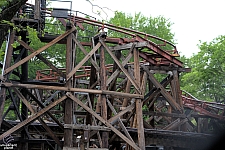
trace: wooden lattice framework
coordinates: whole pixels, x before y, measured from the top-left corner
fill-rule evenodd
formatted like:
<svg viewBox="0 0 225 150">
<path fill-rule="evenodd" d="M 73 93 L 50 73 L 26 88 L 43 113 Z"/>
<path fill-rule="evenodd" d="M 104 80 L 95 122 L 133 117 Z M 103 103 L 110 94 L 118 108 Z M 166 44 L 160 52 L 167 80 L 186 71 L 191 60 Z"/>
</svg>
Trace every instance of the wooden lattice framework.
<svg viewBox="0 0 225 150">
<path fill-rule="evenodd" d="M 0 104 L 1 140 L 10 135 L 14 136 L 14 142 L 18 144 L 18 149 L 73 149 L 121 149 L 121 147 L 126 147 L 126 149 L 146 149 L 146 146 L 151 144 L 160 145 L 166 147 L 195 148 L 204 146 L 198 142 L 206 142 L 214 136 L 208 131 L 214 122 L 223 122 L 225 118 L 224 115 L 224 105 L 200 101 L 188 94 L 180 90 L 179 76 L 181 72 L 189 72 L 190 69 L 183 68 L 182 63 L 177 57 L 179 56 L 175 46 L 165 40 L 143 33 L 102 23 L 94 20 L 74 16 L 66 25 L 65 19 L 58 19 L 66 26 L 66 31 L 62 35 L 56 36 L 48 36 L 40 37 L 41 40 L 47 42 L 46 45 L 37 50 L 30 47 L 26 38 L 26 32 L 17 32 L 12 30 L 10 33 L 3 67 L 3 74 L 1 78 Z M 66 44 L 66 64 L 65 69 L 58 68 L 40 54 L 53 45 L 59 43 Z M 36 80 L 28 80 L 28 71 L 29 60 L 36 57 L 45 63 L 50 69 L 42 71 L 38 71 Z M 82 28 L 85 23 L 101 28 L 100 32 L 92 37 L 89 42 L 80 41 L 78 37 L 78 27 Z M 129 38 L 116 38 L 107 36 L 104 27 L 120 33 L 126 34 Z M 14 111 L 18 120 L 13 121 L 6 118 L 9 111 Z M 84 55 L 80 62 L 76 62 L 77 56 L 75 51 L 82 51 Z M 154 43 L 148 38 L 152 38 L 163 42 L 162 46 Z M 170 51 L 162 50 L 165 45 L 170 45 L 173 49 Z M 4 111 L 4 104 L 7 100 L 12 102 Z M 15 40 L 21 45 L 14 49 L 12 45 Z M 12 75 L 17 76 L 21 79 L 14 81 Z M 158 76 L 163 74 L 163 78 L 157 78 Z M 14 19 L 17 23 L 23 21 Z M 31 22 L 31 20 L 22 20 L 27 22 Z M 113 62 L 113 64 L 107 64 L 107 62 Z M 84 66 L 89 63 L 91 66 Z M 32 23 L 38 23 L 36 20 Z M 48 72 L 47 75 L 42 72 Z M 18 36 L 22 36 L 21 40 Z M 192 122 L 195 120 L 196 124 Z"/>
</svg>

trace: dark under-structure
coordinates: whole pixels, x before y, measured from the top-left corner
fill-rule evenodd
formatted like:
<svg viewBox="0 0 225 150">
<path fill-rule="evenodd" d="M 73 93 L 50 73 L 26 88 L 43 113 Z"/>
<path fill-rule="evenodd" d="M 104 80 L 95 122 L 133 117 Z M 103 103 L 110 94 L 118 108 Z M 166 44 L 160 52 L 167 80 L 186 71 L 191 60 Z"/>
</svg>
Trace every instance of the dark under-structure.
<svg viewBox="0 0 225 150">
<path fill-rule="evenodd" d="M 225 105 L 217 103 L 198 100 L 187 92 L 180 90 L 179 75 L 183 72 L 189 72 L 190 68 L 184 68 L 182 63 L 178 58 L 178 51 L 173 44 L 163 39 L 141 32 L 100 22 L 93 19 L 81 17 L 70 9 L 47 9 L 45 0 L 36 0 L 35 5 L 27 4 L 20 9 L 13 19 L 15 25 L 23 27 L 30 26 L 38 31 L 40 40 L 46 44 L 38 49 L 33 49 L 29 44 L 26 31 L 11 30 L 8 37 L 4 61 L 1 65 L 2 71 L 0 78 L 1 83 L 0 98 L 0 121 L 1 125 L 0 136 L 0 149 L 6 148 L 8 143 L 13 149 L 26 150 L 89 150 L 118 150 L 171 149 L 209 149 L 218 139 L 217 135 L 223 131 L 225 117 L 224 115 Z M 57 67 L 42 55 L 50 47 L 56 44 L 65 44 L 65 68 Z M 57 35 L 40 33 L 45 30 L 46 17 L 55 17 L 65 28 L 65 33 Z M 37 70 L 35 79 L 29 78 L 29 63 L 35 56 L 49 67 L 44 70 Z M 81 38 L 79 32 L 88 33 L 87 26 L 96 31 L 91 37 Z M 111 37 L 109 32 L 116 32 L 125 37 Z M 12 121 L 8 118 L 9 113 L 15 113 L 16 119 Z M 12 44 L 16 41 L 20 44 L 16 48 Z"/>
</svg>

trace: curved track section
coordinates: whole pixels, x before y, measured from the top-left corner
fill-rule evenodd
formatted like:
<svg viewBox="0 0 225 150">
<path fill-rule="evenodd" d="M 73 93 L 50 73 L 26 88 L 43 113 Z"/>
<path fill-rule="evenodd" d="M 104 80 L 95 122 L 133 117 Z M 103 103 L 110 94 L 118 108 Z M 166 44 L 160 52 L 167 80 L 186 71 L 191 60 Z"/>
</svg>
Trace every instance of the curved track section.
<svg viewBox="0 0 225 150">
<path fill-rule="evenodd" d="M 179 73 L 191 71 L 182 67 L 182 62 L 177 59 L 178 53 L 175 46 L 164 40 L 147 34 L 76 16 L 69 16 L 70 21 L 65 20 L 68 18 L 59 19 L 66 29 L 62 35 L 53 35 L 47 34 L 39 39 L 47 44 L 38 49 L 34 49 L 30 46 L 25 33 L 12 31 L 9 38 L 1 79 L 0 104 L 1 133 L 0 138 L 2 142 L 10 134 L 20 149 L 81 149 L 119 149 L 124 148 L 128 150 L 135 149 L 146 149 L 151 143 L 166 148 L 195 148 L 199 146 L 195 141 L 207 142 L 217 133 L 222 131 L 224 122 L 224 105 L 196 100 L 191 94 L 186 94 L 180 90 Z M 65 62 L 64 69 L 60 68 L 44 57 L 43 53 L 48 54 L 48 48 L 56 44 L 65 44 Z M 35 56 L 49 68 L 44 70 L 37 70 L 27 67 Z M 44 27 L 42 18 L 31 20 L 14 18 L 15 23 L 22 25 L 30 22 L 31 24 L 40 23 L 37 27 Z M 81 35 L 87 32 L 88 25 L 95 29 L 101 28 L 100 32 L 85 40 Z M 103 30 L 107 28 L 114 32 L 125 35 L 126 37 L 111 37 Z M 36 72 L 36 79 L 30 79 L 29 71 Z M 16 38 L 19 46 L 13 49 L 12 44 Z M 170 51 L 162 49 L 168 45 L 172 47 Z M 151 39 L 156 39 L 158 43 L 154 43 Z M 40 9 L 46 14 L 47 9 Z"/>
</svg>

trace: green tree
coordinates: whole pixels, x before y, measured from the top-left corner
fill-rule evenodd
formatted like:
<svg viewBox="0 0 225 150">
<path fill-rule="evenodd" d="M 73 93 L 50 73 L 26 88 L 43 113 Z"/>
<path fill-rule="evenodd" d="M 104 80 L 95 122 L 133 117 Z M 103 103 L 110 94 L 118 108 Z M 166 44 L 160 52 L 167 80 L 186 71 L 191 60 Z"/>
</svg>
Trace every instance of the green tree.
<svg viewBox="0 0 225 150">
<path fill-rule="evenodd" d="M 224 103 L 225 97 L 225 73 L 224 75 L 225 67 L 225 56 L 223 55 L 225 52 L 225 36 L 220 36 L 210 41 L 212 42 L 203 42 L 199 44 L 199 46 L 200 52 L 197 54 L 192 56 L 187 62 L 187 66 L 191 68 L 192 68 L 192 72 L 184 75 L 182 78 L 182 89 L 183 89 L 189 92 L 195 96 L 200 99 L 211 101 L 222 102 Z"/>
<path fill-rule="evenodd" d="M 116 12 L 114 17 L 109 20 L 109 23 L 114 24 L 114 25 L 128 28 L 148 34 L 159 37 L 168 41 L 172 43 L 175 43 L 174 34 L 171 30 L 171 25 L 172 27 L 173 23 L 171 23 L 169 19 L 167 19 L 162 16 L 153 17 L 151 16 L 147 17 L 142 15 L 140 12 L 135 14 L 134 16 L 128 15 L 122 12 Z M 120 36 L 122 35 L 114 32 L 109 32 L 109 35 L 112 36 Z M 159 41 L 153 40 L 155 39 L 149 39 L 158 44 Z"/>
</svg>

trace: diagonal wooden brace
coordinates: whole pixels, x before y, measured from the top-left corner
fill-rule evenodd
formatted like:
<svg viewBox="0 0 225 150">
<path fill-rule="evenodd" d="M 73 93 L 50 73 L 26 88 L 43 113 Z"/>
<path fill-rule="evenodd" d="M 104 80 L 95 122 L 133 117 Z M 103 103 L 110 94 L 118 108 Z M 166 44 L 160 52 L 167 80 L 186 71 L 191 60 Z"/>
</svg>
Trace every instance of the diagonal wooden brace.
<svg viewBox="0 0 225 150">
<path fill-rule="evenodd" d="M 35 56 L 39 54 L 51 46 L 55 44 L 67 36 L 71 33 L 77 29 L 74 26 L 73 28 L 69 30 L 63 34 L 59 36 L 53 40 L 49 43 L 44 46 L 31 54 L 18 62 L 5 70 L 4 73 L 4 75 L 8 74 L 10 72 L 14 69 L 28 61 Z"/>
<path fill-rule="evenodd" d="M 71 94 L 73 93 L 68 92 L 65 94 L 69 97 L 79 105 L 84 108 L 84 109 L 90 113 L 100 121 L 108 127 L 112 129 L 111 130 L 124 140 L 126 142 L 135 149 L 137 150 L 141 150 L 138 146 L 125 136 L 118 130 L 113 126 L 106 120 L 105 120 L 90 108 L 84 104 L 78 99 Z"/>
</svg>

